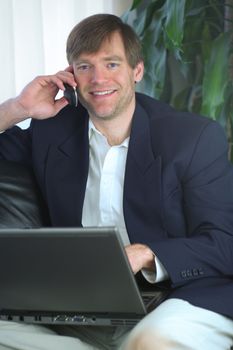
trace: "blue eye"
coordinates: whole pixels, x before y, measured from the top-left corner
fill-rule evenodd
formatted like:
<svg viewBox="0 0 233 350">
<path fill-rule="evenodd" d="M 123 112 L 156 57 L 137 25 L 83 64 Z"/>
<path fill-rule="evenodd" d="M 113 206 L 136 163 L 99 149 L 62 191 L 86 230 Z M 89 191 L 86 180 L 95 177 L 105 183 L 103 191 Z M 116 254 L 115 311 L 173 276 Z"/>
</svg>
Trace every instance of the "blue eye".
<svg viewBox="0 0 233 350">
<path fill-rule="evenodd" d="M 77 70 L 81 71 L 85 71 L 89 69 L 90 66 L 86 64 L 84 64 L 79 66 L 78 65 Z"/>
<path fill-rule="evenodd" d="M 120 65 L 118 64 L 120 63 L 112 62 L 108 64 L 108 67 L 112 69 L 116 68 Z"/>
</svg>

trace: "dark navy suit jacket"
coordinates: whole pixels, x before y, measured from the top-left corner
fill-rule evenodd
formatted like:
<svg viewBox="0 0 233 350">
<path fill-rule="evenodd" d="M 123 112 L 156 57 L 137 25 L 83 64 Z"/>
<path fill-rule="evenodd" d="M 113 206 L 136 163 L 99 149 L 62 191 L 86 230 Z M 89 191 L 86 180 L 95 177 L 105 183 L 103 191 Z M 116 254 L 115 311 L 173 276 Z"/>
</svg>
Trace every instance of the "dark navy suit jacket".
<svg viewBox="0 0 233 350">
<path fill-rule="evenodd" d="M 133 120 L 126 165 L 123 202 L 124 215 L 128 234 L 131 242 L 139 242 L 147 244 L 154 251 L 169 273 L 172 291 L 169 297 L 182 298 L 196 305 L 233 317 L 233 173 L 232 166 L 227 159 L 228 147 L 224 131 L 217 123 L 209 119 L 175 111 L 168 106 L 142 94 L 137 94 L 137 103 Z M 78 108 L 67 106 L 54 118 L 41 121 L 33 120 L 29 129 L 24 131 L 14 127 L 0 135 L 0 157 L 29 164 L 33 167 L 39 185 L 47 203 L 53 226 L 81 226 L 82 209 L 88 172 L 89 151 L 88 140 L 88 117 L 87 112 L 80 104 Z"/>
</svg>

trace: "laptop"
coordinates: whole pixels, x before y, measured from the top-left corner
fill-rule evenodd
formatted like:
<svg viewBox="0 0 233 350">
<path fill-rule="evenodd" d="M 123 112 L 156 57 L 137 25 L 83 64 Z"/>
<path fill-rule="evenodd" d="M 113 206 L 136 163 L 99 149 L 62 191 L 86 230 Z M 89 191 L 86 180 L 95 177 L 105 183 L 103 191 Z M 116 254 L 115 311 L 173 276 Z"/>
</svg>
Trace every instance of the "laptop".
<svg viewBox="0 0 233 350">
<path fill-rule="evenodd" d="M 93 227 L 89 228 L 70 228 L 0 229 L 0 245 L 1 249 L 0 260 L 0 319 L 4 320 L 38 324 L 57 324 L 109 326 L 123 325 L 132 326 L 165 298 L 165 294 L 163 290 L 158 289 L 142 294 L 139 289 L 131 269 L 117 228 L 113 227 Z"/>
</svg>

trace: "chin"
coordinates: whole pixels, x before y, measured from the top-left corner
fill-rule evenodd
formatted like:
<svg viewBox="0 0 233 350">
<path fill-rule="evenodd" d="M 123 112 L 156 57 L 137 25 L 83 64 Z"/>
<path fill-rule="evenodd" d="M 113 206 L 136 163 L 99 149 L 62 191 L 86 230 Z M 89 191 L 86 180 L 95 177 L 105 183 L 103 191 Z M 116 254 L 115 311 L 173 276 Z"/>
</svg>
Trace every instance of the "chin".
<svg viewBox="0 0 233 350">
<path fill-rule="evenodd" d="M 111 119 L 113 118 L 115 114 L 114 111 L 98 111 L 94 110 L 94 113 L 97 118 L 102 119 Z"/>
</svg>

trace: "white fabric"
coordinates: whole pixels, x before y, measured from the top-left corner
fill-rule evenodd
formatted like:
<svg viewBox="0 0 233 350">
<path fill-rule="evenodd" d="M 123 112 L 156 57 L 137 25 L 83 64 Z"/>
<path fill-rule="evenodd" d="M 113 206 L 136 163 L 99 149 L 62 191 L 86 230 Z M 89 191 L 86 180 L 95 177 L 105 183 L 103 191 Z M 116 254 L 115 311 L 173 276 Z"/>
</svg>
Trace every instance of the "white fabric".
<svg viewBox="0 0 233 350">
<path fill-rule="evenodd" d="M 125 224 L 123 212 L 123 198 L 124 176 L 126 160 L 128 150 L 129 138 L 126 139 L 122 144 L 111 147 L 108 143 L 106 138 L 98 131 L 90 120 L 89 123 L 89 145 L 90 149 L 89 164 L 89 171 L 85 195 L 82 217 L 82 226 L 117 226 L 118 228 L 124 245 L 128 245 L 130 243 Z M 160 261 L 155 257 L 156 274 L 147 270 L 143 270 L 142 272 L 145 278 L 151 283 L 156 283 L 168 278 L 168 274 Z"/>
<path fill-rule="evenodd" d="M 82 217 L 82 222 L 83 226 L 118 226 L 124 245 L 129 244 L 129 239 L 125 228 L 125 224 L 123 214 L 123 195 L 124 173 L 129 139 L 127 139 L 120 145 L 110 147 L 105 137 L 96 129 L 91 121 L 89 123 L 89 144 L 90 148 L 89 165 L 89 171 L 85 195 Z"/>
<path fill-rule="evenodd" d="M 233 320 L 214 312 L 197 307 L 181 299 L 169 299 L 164 302 L 148 315 L 134 328 L 130 334 L 126 344 L 120 350 L 133 350 L 137 349 L 152 350 L 226 350 L 230 350 L 233 345 Z"/>
</svg>

